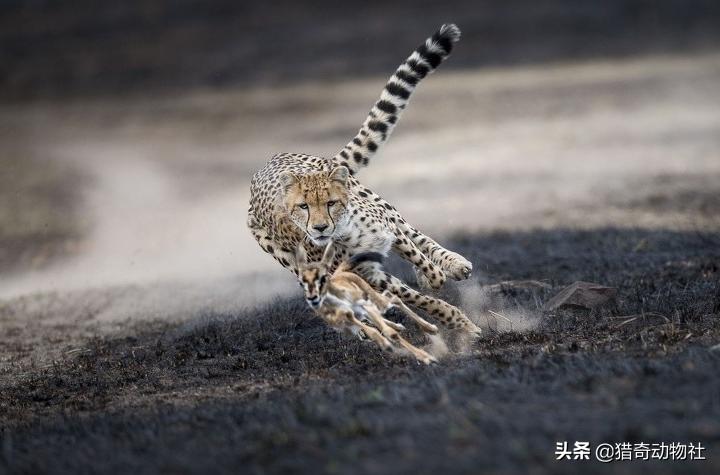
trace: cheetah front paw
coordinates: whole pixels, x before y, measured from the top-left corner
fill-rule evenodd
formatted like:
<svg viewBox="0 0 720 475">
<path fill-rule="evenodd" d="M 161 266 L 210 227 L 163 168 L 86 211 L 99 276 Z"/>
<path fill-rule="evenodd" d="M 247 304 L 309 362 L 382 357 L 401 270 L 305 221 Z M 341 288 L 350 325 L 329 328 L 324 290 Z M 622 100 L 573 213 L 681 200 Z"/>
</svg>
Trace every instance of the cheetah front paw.
<svg viewBox="0 0 720 475">
<path fill-rule="evenodd" d="M 470 277 L 472 272 L 472 263 L 459 254 L 448 250 L 448 253 L 443 261 L 442 268 L 447 274 L 451 278 L 455 280 L 464 280 Z"/>
</svg>

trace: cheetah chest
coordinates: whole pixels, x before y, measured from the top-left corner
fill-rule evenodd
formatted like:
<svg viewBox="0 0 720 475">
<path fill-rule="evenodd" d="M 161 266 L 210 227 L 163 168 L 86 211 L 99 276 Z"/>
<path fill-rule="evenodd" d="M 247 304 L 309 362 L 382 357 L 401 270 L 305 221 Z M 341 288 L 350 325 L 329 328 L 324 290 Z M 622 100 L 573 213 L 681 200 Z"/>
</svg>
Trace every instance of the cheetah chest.
<svg viewBox="0 0 720 475">
<path fill-rule="evenodd" d="M 380 221 L 372 218 L 364 213 L 360 208 L 357 213 L 352 215 L 352 219 L 349 220 L 342 233 L 336 238 L 336 242 L 345 247 L 354 251 L 352 253 L 368 251 L 378 252 L 384 255 L 388 254 L 395 240 L 395 235 L 389 227 Z"/>
</svg>

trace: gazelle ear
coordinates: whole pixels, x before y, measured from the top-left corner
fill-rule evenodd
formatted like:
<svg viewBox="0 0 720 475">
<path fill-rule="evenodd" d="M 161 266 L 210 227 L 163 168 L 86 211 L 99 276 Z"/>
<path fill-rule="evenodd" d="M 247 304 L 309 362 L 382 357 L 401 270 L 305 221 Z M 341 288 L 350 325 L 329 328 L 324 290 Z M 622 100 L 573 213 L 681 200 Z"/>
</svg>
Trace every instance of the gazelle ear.
<svg viewBox="0 0 720 475">
<path fill-rule="evenodd" d="M 333 259 L 335 255 L 335 248 L 332 239 L 327 245 L 324 251 L 321 262 L 324 266 L 329 267 L 332 263 Z"/>
<path fill-rule="evenodd" d="M 346 184 L 349 175 L 349 171 L 347 167 L 343 166 L 338 166 L 333 168 L 329 174 L 330 180 L 339 182 L 343 184 Z"/>
<path fill-rule="evenodd" d="M 283 171 L 279 176 L 280 183 L 282 184 L 284 190 L 287 191 L 291 187 L 298 182 L 298 178 L 292 173 L 288 171 Z"/>
<path fill-rule="evenodd" d="M 303 245 L 299 244 L 295 255 L 296 261 L 296 265 L 301 266 L 303 266 L 307 264 L 307 254 L 305 249 Z"/>
</svg>

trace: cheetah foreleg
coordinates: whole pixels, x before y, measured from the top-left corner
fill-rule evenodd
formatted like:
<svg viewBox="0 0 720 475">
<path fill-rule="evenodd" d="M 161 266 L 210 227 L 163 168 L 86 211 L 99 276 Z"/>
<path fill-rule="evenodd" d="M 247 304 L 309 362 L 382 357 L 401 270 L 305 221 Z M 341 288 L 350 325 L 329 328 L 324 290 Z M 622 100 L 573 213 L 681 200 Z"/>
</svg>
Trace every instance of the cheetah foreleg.
<svg viewBox="0 0 720 475">
<path fill-rule="evenodd" d="M 275 241 L 268 231 L 255 219 L 253 213 L 249 214 L 247 223 L 251 233 L 263 250 L 270 255 L 284 267 L 297 274 L 297 269 L 295 261 L 295 255 L 294 250 L 283 249 L 281 245 Z"/>
<path fill-rule="evenodd" d="M 393 245 L 394 250 L 400 254 L 415 266 L 416 273 L 424 276 L 418 281 L 421 286 L 438 289 L 446 282 L 446 275 L 444 271 L 422 252 L 414 242 L 398 229 L 396 233 L 396 239 Z"/>
<path fill-rule="evenodd" d="M 423 234 L 408 223 L 398 214 L 396 221 L 398 227 L 407 235 L 423 254 L 429 258 L 435 265 L 441 267 L 447 276 L 455 280 L 463 280 L 469 278 L 472 272 L 472 263 L 461 255 L 457 253 L 444 248 L 431 238 Z"/>
</svg>

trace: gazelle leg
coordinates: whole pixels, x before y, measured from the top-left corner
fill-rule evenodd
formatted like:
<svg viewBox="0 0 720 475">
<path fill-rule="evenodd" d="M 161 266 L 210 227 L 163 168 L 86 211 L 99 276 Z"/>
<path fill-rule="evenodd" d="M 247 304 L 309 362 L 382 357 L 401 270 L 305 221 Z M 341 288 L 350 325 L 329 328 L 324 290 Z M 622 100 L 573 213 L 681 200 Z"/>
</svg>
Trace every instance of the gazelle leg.
<svg viewBox="0 0 720 475">
<path fill-rule="evenodd" d="M 393 295 L 388 292 L 388 296 L 391 304 L 397 306 L 408 316 L 425 332 L 431 334 L 436 334 L 438 331 L 438 327 L 435 325 L 430 323 L 418 315 L 408 307 L 404 303 L 397 295 Z"/>
<path fill-rule="evenodd" d="M 371 301 L 383 314 L 393 306 L 398 306 L 427 333 L 434 334 L 438 332 L 438 327 L 428 322 L 409 309 L 399 297 L 387 291 L 383 293 L 378 292 L 359 275 L 349 272 L 343 272 L 341 277 L 350 281 L 359 287 L 368 297 Z M 404 326 L 391 321 L 387 319 L 383 320 L 398 331 L 404 330 Z"/>
<path fill-rule="evenodd" d="M 437 361 L 434 357 L 423 350 L 416 347 L 406 340 L 397 332 L 387 326 L 382 328 L 382 334 L 392 342 L 403 350 L 409 353 L 417 359 L 425 364 L 429 364 Z M 368 313 L 373 321 L 378 325 L 382 325 L 383 318 L 376 306 L 369 306 L 367 309 Z"/>
<path fill-rule="evenodd" d="M 377 329 L 358 320 L 352 311 L 348 310 L 342 312 L 343 317 L 345 318 L 346 324 L 360 328 L 366 335 L 369 338 L 377 344 L 383 350 L 393 352 L 393 343 L 387 338 Z"/>
<path fill-rule="evenodd" d="M 405 284 L 397 278 L 386 272 L 371 266 L 365 266 L 361 264 L 354 268 L 367 282 L 375 288 L 388 292 L 399 297 L 405 303 L 421 309 L 440 321 L 446 328 L 462 330 L 474 336 L 480 336 L 481 330 L 458 308 L 447 303 L 440 299 L 419 293 Z"/>
</svg>

